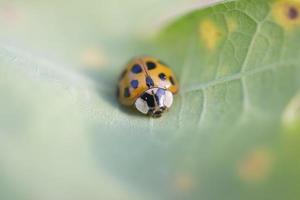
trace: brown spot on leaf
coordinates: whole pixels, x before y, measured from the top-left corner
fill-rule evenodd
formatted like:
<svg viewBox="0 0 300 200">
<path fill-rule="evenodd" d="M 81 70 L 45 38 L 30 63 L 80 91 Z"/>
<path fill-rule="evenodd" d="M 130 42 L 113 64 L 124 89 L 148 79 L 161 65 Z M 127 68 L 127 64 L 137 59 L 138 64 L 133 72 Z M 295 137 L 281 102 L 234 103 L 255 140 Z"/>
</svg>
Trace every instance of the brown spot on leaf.
<svg viewBox="0 0 300 200">
<path fill-rule="evenodd" d="M 209 50 L 213 50 L 217 47 L 222 36 L 222 33 L 218 26 L 215 23 L 215 22 L 209 19 L 207 19 L 200 22 L 198 29 L 200 37 L 204 44 Z"/>
<path fill-rule="evenodd" d="M 300 9 L 300 1 L 290 0 L 278 0 L 276 1 L 275 1 L 272 7 L 272 14 L 276 22 L 280 25 L 287 30 L 293 30 L 294 27 L 300 25 L 300 19 L 299 15 Z"/>
<path fill-rule="evenodd" d="M 298 16 L 298 10 L 294 7 L 290 7 L 288 10 L 288 17 L 293 20 L 294 18 L 295 20 Z"/>
<path fill-rule="evenodd" d="M 182 172 L 175 175 L 173 182 L 173 189 L 176 191 L 185 192 L 189 191 L 194 187 L 195 183 L 194 181 L 195 181 L 191 174 L 186 172 L 184 173 L 182 173 Z"/>
<path fill-rule="evenodd" d="M 259 182 L 263 180 L 269 175 L 271 169 L 273 158 L 272 160 L 272 155 L 268 148 L 262 147 L 261 147 L 254 150 L 253 150 L 246 154 L 244 159 L 239 162 L 238 161 L 238 166 L 237 170 L 239 177 L 243 180 L 247 182 Z"/>
</svg>

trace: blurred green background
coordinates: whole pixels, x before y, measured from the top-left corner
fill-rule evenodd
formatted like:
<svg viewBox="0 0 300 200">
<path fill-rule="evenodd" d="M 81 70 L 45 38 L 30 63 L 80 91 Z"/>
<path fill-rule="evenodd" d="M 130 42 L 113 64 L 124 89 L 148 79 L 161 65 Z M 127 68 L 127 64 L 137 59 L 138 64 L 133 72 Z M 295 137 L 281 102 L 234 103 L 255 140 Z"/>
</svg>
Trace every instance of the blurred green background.
<svg viewBox="0 0 300 200">
<path fill-rule="evenodd" d="M 22 0 L 2 1 L 0 3 L 0 200 L 7 200 L 98 199 L 115 200 L 172 199 L 237 200 L 244 199 L 279 200 L 284 199 L 295 200 L 300 198 L 300 161 L 299 157 L 300 125 L 300 0 L 239 0 L 226 2 L 199 0 L 149 0 L 145 1 L 129 0 L 48 1 Z M 181 92 L 176 97 L 171 110 L 158 119 L 149 118 L 120 106 L 114 96 L 118 76 L 128 60 L 136 55 L 150 55 L 160 58 L 173 68 L 181 84 Z"/>
</svg>

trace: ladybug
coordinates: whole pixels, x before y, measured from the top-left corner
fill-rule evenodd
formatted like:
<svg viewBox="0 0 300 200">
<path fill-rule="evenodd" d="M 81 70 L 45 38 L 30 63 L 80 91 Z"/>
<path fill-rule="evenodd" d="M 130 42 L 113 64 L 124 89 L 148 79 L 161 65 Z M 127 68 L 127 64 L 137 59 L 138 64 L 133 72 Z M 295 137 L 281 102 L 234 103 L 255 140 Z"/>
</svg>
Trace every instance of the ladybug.
<svg viewBox="0 0 300 200">
<path fill-rule="evenodd" d="M 142 113 L 147 114 L 153 117 L 160 117 L 162 113 L 170 108 L 173 102 L 173 94 L 177 93 L 179 88 L 178 83 L 174 74 L 170 68 L 165 64 L 161 61 L 152 57 L 144 56 L 132 59 L 127 65 L 121 74 L 119 80 L 117 91 L 117 96 L 119 101 L 122 105 L 129 106 L 135 105 L 136 109 Z"/>
</svg>

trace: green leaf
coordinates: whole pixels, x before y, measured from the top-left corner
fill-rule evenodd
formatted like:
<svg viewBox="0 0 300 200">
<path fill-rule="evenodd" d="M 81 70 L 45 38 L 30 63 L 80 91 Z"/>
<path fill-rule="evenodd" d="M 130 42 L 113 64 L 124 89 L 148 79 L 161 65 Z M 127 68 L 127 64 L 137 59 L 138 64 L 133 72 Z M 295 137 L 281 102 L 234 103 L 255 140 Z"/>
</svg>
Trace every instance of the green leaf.
<svg viewBox="0 0 300 200">
<path fill-rule="evenodd" d="M 87 3 L 54 2 L 43 3 L 15 1 L 6 5 L 2 10 L 4 21 L 0 22 L 4 30 L 0 34 L 0 177 L 0 199 L 211 199 L 299 199 L 298 183 L 300 178 L 298 152 L 300 108 L 299 90 L 300 86 L 300 36 L 300 2 L 292 0 L 242 0 L 225 2 L 202 9 L 194 4 L 184 7 L 181 1 L 158 1 L 122 3 L 117 1 L 99 2 L 91 0 Z M 145 54 L 152 55 L 162 59 L 172 67 L 179 78 L 181 89 L 170 111 L 158 119 L 149 118 L 119 105 L 114 96 L 117 78 L 127 60 L 133 56 Z"/>
</svg>

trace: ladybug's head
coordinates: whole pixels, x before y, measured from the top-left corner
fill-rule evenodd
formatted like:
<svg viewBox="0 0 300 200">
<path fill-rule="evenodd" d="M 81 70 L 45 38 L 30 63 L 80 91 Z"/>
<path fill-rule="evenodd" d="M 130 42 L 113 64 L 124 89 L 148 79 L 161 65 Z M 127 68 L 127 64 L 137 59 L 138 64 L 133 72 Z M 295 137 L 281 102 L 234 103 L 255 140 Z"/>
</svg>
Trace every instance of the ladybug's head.
<svg viewBox="0 0 300 200">
<path fill-rule="evenodd" d="M 162 113 L 166 110 L 171 107 L 173 100 L 173 94 L 169 91 L 165 89 L 161 88 L 151 88 L 146 91 L 137 99 L 135 103 L 135 107 L 141 112 L 145 114 L 148 114 L 154 117 L 160 117 Z"/>
</svg>

